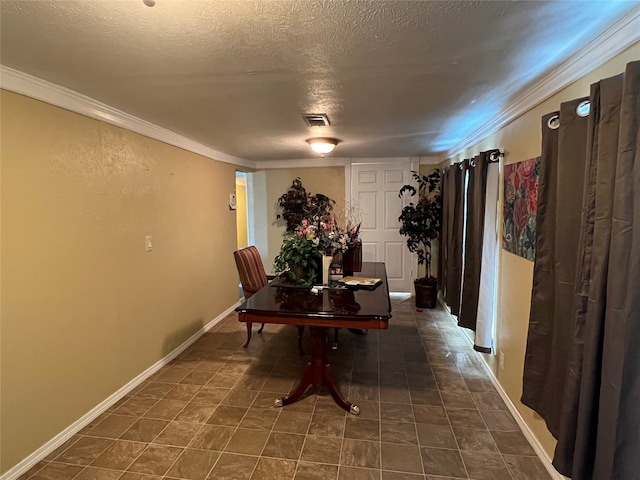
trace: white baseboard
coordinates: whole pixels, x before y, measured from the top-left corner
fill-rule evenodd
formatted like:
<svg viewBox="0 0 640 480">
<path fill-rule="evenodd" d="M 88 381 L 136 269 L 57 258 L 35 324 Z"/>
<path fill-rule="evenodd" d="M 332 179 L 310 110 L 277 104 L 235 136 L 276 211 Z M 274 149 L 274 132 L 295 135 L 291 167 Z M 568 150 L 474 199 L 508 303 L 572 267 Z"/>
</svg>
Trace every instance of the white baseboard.
<svg viewBox="0 0 640 480">
<path fill-rule="evenodd" d="M 176 348 L 164 357 L 129 382 L 102 402 L 61 432 L 6 472 L 0 476 L 0 480 L 15 480 L 30 469 L 83 428 L 104 412 L 128 393 L 179 355 L 204 334 L 230 314 L 241 302 L 239 301 L 220 314 Z"/>
<path fill-rule="evenodd" d="M 551 459 L 517 409 L 506 392 L 498 381 L 489 365 L 488 365 L 480 352 L 473 351 L 480 360 L 491 381 L 510 412 L 520 427 L 523 434 L 529 442 L 553 480 L 568 480 L 562 475 L 553 467 Z"/>
</svg>

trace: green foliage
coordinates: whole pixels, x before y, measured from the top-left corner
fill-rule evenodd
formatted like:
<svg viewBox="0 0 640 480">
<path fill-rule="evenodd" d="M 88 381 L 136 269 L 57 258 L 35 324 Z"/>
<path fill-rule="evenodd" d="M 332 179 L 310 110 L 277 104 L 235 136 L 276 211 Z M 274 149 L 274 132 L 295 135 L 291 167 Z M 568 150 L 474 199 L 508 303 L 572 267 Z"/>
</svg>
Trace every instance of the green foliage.
<svg viewBox="0 0 640 480">
<path fill-rule="evenodd" d="M 276 216 L 276 219 L 283 219 L 286 223 L 286 232 L 294 232 L 304 219 L 324 218 L 330 215 L 336 202 L 323 194 L 310 195 L 303 186 L 300 178 L 298 176 L 292 183 L 286 193 L 279 197 L 276 203 L 276 207 L 279 212 Z"/>
<path fill-rule="evenodd" d="M 306 285 L 313 285 L 317 280 L 322 278 L 322 258 L 318 251 L 316 244 L 312 241 L 303 236 L 293 233 L 286 233 L 279 254 L 275 257 L 274 264 L 274 270 L 276 274 L 282 276 L 291 281 Z"/>
<path fill-rule="evenodd" d="M 404 207 L 398 219 L 401 223 L 400 234 L 407 236 L 407 245 L 410 251 L 418 254 L 418 263 L 426 265 L 426 278 L 431 280 L 431 252 L 432 242 L 438 238 L 441 226 L 442 206 L 440 191 L 440 170 L 435 170 L 427 176 L 420 176 L 418 172 L 412 171 L 412 175 L 418 185 L 418 189 L 411 185 L 404 185 L 400 190 L 399 194 L 401 198 L 405 193 L 409 193 L 411 197 L 418 196 L 417 203 L 412 201 Z"/>
</svg>

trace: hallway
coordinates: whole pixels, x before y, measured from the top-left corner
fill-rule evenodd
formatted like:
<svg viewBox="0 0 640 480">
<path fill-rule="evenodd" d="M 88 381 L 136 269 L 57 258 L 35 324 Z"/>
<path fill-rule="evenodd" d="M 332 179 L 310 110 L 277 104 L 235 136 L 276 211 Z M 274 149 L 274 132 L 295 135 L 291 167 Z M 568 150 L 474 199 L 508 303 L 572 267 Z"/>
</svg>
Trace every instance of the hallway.
<svg viewBox="0 0 640 480">
<path fill-rule="evenodd" d="M 358 418 L 339 409 L 328 395 L 310 393 L 304 400 L 281 409 L 273 408 L 273 399 L 290 391 L 305 360 L 297 356 L 296 328 L 267 324 L 262 335 L 255 333 L 248 349 L 241 348 L 247 333 L 234 314 L 226 318 L 167 366 L 128 395 L 24 475 L 19 480 L 155 480 L 165 479 L 268 480 L 438 480 L 459 479 L 492 480 L 541 480 L 550 478 L 496 391 L 464 335 L 442 308 L 416 313 L 412 299 L 392 299 L 393 315 L 388 331 L 371 331 L 365 336 L 357 336 L 341 329 L 339 349 L 329 355 L 344 394 L 362 409 Z"/>
</svg>

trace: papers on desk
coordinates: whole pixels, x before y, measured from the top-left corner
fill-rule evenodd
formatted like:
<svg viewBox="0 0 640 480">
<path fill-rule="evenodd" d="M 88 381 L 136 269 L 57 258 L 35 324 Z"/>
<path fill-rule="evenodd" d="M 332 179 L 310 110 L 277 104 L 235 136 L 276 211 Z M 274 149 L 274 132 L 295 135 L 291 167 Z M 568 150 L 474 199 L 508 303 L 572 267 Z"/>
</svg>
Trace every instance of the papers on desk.
<svg viewBox="0 0 640 480">
<path fill-rule="evenodd" d="M 361 277 L 347 276 L 339 280 L 339 282 L 348 286 L 351 286 L 363 288 L 374 288 L 378 285 L 382 283 L 381 278 Z"/>
</svg>

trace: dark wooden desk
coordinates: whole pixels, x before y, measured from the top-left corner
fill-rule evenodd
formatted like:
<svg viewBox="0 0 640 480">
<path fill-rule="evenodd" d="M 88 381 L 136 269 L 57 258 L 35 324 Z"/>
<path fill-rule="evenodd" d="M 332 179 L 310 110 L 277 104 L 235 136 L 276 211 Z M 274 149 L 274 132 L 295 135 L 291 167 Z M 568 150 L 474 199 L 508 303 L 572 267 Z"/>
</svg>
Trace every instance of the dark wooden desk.
<svg viewBox="0 0 640 480">
<path fill-rule="evenodd" d="M 312 347 L 311 359 L 305 368 L 299 383 L 289 395 L 275 401 L 275 406 L 281 406 L 293 403 L 300 399 L 309 386 L 319 387 L 325 384 L 336 403 L 349 412 L 356 415 L 360 413 L 359 407 L 345 399 L 341 393 L 334 377 L 328 358 L 330 343 L 328 337 L 328 328 L 387 329 L 391 313 L 391 307 L 384 263 L 363 262 L 362 271 L 353 274 L 359 276 L 381 278 L 383 283 L 372 290 L 355 288 L 325 289 L 316 294 L 305 288 L 265 286 L 236 309 L 240 322 L 286 324 L 309 327 L 311 333 Z"/>
</svg>

